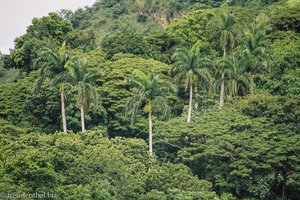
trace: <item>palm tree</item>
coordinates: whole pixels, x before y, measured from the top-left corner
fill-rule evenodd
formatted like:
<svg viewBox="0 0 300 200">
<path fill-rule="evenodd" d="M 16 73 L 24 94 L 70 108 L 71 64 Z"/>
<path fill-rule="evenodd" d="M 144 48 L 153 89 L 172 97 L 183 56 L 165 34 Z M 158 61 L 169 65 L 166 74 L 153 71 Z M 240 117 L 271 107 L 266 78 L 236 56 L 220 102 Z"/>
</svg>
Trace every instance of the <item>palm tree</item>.
<svg viewBox="0 0 300 200">
<path fill-rule="evenodd" d="M 218 31 L 217 32 L 220 38 L 220 48 L 222 49 L 223 53 L 223 57 L 224 59 L 233 48 L 235 44 L 235 33 L 233 28 L 234 22 L 234 18 L 232 14 L 228 14 L 222 13 L 219 17 L 216 24 L 214 25 L 216 26 Z M 224 83 L 225 73 L 223 69 L 221 72 L 221 78 L 220 97 L 220 107 L 223 107 L 225 99 L 225 81 Z"/>
<path fill-rule="evenodd" d="M 153 152 L 152 143 L 152 136 L 153 132 L 152 131 L 153 127 L 152 120 L 152 114 L 155 112 L 161 113 L 164 118 L 166 116 L 169 110 L 168 101 L 165 95 L 170 91 L 175 89 L 170 82 L 162 80 L 159 75 L 152 73 L 151 72 L 148 76 L 140 71 L 134 70 L 135 78 L 128 81 L 133 85 L 132 91 L 134 95 L 128 99 L 126 106 L 126 114 L 131 114 L 131 122 L 134 123 L 134 118 L 141 107 L 143 107 L 144 112 L 148 113 L 149 137 L 149 153 L 151 157 Z"/>
<path fill-rule="evenodd" d="M 93 85 L 100 76 L 100 74 L 94 72 L 88 71 L 88 69 L 86 66 L 86 60 L 76 60 L 69 65 L 68 70 L 71 77 L 71 81 L 75 84 L 78 91 L 77 98 L 77 103 L 80 107 L 81 117 L 82 132 L 85 132 L 85 112 L 90 110 L 95 111 L 98 107 L 98 94 L 95 87 Z"/>
<path fill-rule="evenodd" d="M 246 73 L 246 69 L 244 66 L 243 60 L 238 60 L 235 56 L 231 56 L 226 58 L 221 59 L 218 63 L 218 69 L 216 74 L 218 78 L 217 87 L 220 86 L 221 82 L 224 80 L 225 92 L 225 98 L 227 94 L 231 96 L 235 96 L 239 94 L 244 95 L 249 91 L 251 83 L 249 75 Z M 224 79 L 222 77 L 221 73 L 224 73 Z"/>
<path fill-rule="evenodd" d="M 263 43 L 264 39 L 265 33 L 266 28 L 262 27 L 258 27 L 252 24 L 244 29 L 244 42 L 245 46 L 243 52 L 242 58 L 246 60 L 247 62 L 246 66 L 247 64 L 246 70 L 249 74 L 251 82 L 250 93 L 253 93 L 253 86 L 254 84 L 253 79 L 253 75 L 260 72 L 266 71 L 267 61 L 267 56 L 265 44 Z"/>
<path fill-rule="evenodd" d="M 208 86 L 211 80 L 211 76 L 208 68 L 207 67 L 210 63 L 209 59 L 203 57 L 200 53 L 200 42 L 196 42 L 191 49 L 183 47 L 177 49 L 172 58 L 176 61 L 170 71 L 171 76 L 173 76 L 175 82 L 179 83 L 183 82 L 185 87 L 186 92 L 189 88 L 189 107 L 188 111 L 187 122 L 191 122 L 192 110 L 193 90 L 197 82 L 200 87 L 204 88 Z"/>
<path fill-rule="evenodd" d="M 64 83 L 67 81 L 68 77 L 67 65 L 69 64 L 71 59 L 70 58 L 66 50 L 66 42 L 63 42 L 61 46 L 58 51 L 59 52 L 56 52 L 50 49 L 46 49 L 42 51 L 41 55 L 39 57 L 35 62 L 35 66 L 39 65 L 40 64 L 41 65 L 40 70 L 39 77 L 36 83 L 35 90 L 35 92 L 39 92 L 41 86 L 46 78 L 49 78 L 55 84 L 60 84 L 61 104 L 61 109 L 62 119 L 63 129 L 64 133 L 67 133 L 67 127 L 65 111 L 65 104 L 64 99 L 65 101 Z"/>
</svg>

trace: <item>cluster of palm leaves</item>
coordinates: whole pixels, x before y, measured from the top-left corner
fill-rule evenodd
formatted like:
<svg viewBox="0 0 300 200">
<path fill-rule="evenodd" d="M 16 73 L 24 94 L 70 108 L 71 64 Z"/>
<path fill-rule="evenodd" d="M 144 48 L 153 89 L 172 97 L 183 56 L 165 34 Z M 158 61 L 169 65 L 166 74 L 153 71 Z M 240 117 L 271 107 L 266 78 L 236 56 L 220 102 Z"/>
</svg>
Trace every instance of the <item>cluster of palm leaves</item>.
<svg viewBox="0 0 300 200">
<path fill-rule="evenodd" d="M 166 117 L 169 111 L 169 104 L 167 96 L 170 92 L 175 92 L 176 89 L 172 83 L 165 78 L 164 78 L 159 75 L 152 72 L 147 75 L 141 71 L 135 70 L 133 73 L 134 77 L 128 80 L 132 87 L 132 91 L 134 95 L 128 99 L 126 107 L 126 114 L 131 115 L 131 121 L 133 124 L 135 115 L 141 107 L 145 113 L 148 113 L 149 129 L 149 153 L 151 156 L 153 151 L 152 146 L 152 132 L 153 127 L 152 122 L 152 117 L 153 113 L 161 114 L 162 117 Z"/>
<path fill-rule="evenodd" d="M 64 132 L 67 133 L 67 126 L 65 110 L 65 94 L 64 85 L 67 83 L 71 83 L 76 87 L 78 92 L 77 97 L 77 103 L 80 108 L 81 114 L 81 118 L 82 132 L 86 131 L 85 130 L 85 124 L 84 120 L 85 112 L 90 110 L 94 111 L 97 107 L 98 103 L 98 95 L 96 90 L 93 85 L 97 79 L 100 75 L 100 74 L 89 71 L 86 65 L 86 61 L 83 59 L 73 58 L 68 55 L 66 48 L 66 42 L 63 42 L 58 52 L 56 52 L 50 49 L 44 49 L 41 54 L 41 55 L 36 61 L 35 65 L 39 67 L 40 69 L 39 77 L 36 83 L 35 92 L 39 92 L 43 83 L 46 79 L 50 79 L 53 84 L 60 84 L 61 104 L 61 109 L 63 129 Z"/>
<path fill-rule="evenodd" d="M 211 59 L 201 51 L 201 41 L 196 42 L 191 48 L 183 47 L 177 48 L 172 58 L 174 63 L 169 72 L 174 81 L 179 87 L 184 86 L 185 91 L 189 93 L 189 105 L 187 117 L 187 122 L 191 122 L 192 118 L 193 102 L 193 97 L 195 89 L 199 91 L 212 91 L 220 94 L 220 99 L 219 106 L 223 107 L 225 101 L 227 96 L 245 95 L 253 92 L 253 75 L 265 69 L 266 64 L 265 47 L 261 42 L 264 35 L 264 30 L 259 27 L 252 25 L 244 29 L 243 35 L 244 41 L 242 45 L 236 47 L 236 33 L 233 28 L 234 22 L 234 17 L 230 14 L 221 14 L 215 24 L 217 28 L 216 34 L 219 38 L 220 47 L 224 55 L 220 58 Z M 134 95 L 128 99 L 126 113 L 131 115 L 132 123 L 139 109 L 142 107 L 144 112 L 148 113 L 149 127 L 149 152 L 152 156 L 152 114 L 156 110 L 165 116 L 169 107 L 166 95 L 168 91 L 172 90 L 172 84 L 160 80 L 160 76 L 153 73 L 147 75 L 139 71 L 135 71 L 135 78 L 130 80 L 132 84 Z"/>
<path fill-rule="evenodd" d="M 255 29 L 252 27 L 248 28 L 243 32 L 244 38 L 244 43 L 240 46 L 234 48 L 234 32 L 229 29 L 233 22 L 233 17 L 230 15 L 225 16 L 221 15 L 220 21 L 221 21 L 220 29 L 224 31 L 219 31 L 220 39 L 220 48 L 223 49 L 223 57 L 212 59 L 200 51 L 201 43 L 199 42 L 195 43 L 191 48 L 183 47 L 177 49 L 173 56 L 174 63 L 170 73 L 174 80 L 179 85 L 184 85 L 185 91 L 189 91 L 189 106 L 187 120 L 189 122 L 191 121 L 191 117 L 193 96 L 193 92 L 197 87 L 199 91 L 206 91 L 219 93 L 220 99 L 219 106 L 223 107 L 227 96 L 245 95 L 253 92 L 253 78 L 254 74 L 266 70 L 267 60 L 264 46 L 261 42 L 264 34 L 261 30 Z"/>
</svg>

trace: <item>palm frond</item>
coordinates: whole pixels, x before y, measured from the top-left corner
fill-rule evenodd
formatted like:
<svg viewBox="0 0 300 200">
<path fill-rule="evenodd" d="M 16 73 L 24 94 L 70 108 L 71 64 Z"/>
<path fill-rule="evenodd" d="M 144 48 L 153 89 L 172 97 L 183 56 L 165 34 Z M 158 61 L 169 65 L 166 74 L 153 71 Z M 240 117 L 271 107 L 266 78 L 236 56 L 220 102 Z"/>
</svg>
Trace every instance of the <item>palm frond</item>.
<svg viewBox="0 0 300 200">
<path fill-rule="evenodd" d="M 125 116 L 131 115 L 131 123 L 133 124 L 136 115 L 141 106 L 146 104 L 147 110 L 146 108 L 145 112 L 157 112 L 165 116 L 167 112 L 166 110 L 168 106 L 168 101 L 165 96 L 168 92 L 173 91 L 174 88 L 171 83 L 166 80 L 168 79 L 163 79 L 158 75 L 154 73 L 150 73 L 147 75 L 140 71 L 134 73 L 135 76 L 128 80 L 132 88 L 133 96 L 129 97 L 126 104 Z"/>
</svg>

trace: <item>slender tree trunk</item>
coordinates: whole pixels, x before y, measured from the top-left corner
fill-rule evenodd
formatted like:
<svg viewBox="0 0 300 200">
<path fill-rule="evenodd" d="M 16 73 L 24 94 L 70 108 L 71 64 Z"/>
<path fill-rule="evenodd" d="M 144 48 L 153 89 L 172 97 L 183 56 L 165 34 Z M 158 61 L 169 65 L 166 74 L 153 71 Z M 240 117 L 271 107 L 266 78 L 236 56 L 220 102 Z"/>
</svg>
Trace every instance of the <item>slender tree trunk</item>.
<svg viewBox="0 0 300 200">
<path fill-rule="evenodd" d="M 221 77 L 221 83 L 220 98 L 220 107 L 223 107 L 224 106 L 225 96 L 225 84 L 224 82 L 225 74 L 223 70 Z"/>
<path fill-rule="evenodd" d="M 250 94 L 253 94 L 253 89 L 254 85 L 253 76 L 251 72 L 249 72 L 250 80 Z"/>
<path fill-rule="evenodd" d="M 66 121 L 65 108 L 65 104 L 64 99 L 65 101 L 64 90 L 64 84 L 61 84 L 60 93 L 61 91 L 61 107 L 62 117 L 63 129 L 64 133 L 67 133 L 67 126 Z"/>
<path fill-rule="evenodd" d="M 84 106 L 81 102 L 80 108 L 81 114 L 81 118 L 82 132 L 85 132 L 85 126 L 84 111 Z"/>
<path fill-rule="evenodd" d="M 285 195 L 286 186 L 285 188 L 285 183 L 283 183 L 282 191 L 282 195 L 283 199 Z"/>
<path fill-rule="evenodd" d="M 224 78 L 225 78 L 224 68 L 221 75 L 221 83 L 220 98 L 220 107 L 223 107 L 224 106 L 225 96 L 225 83 L 224 80 L 225 82 Z M 224 59 L 226 56 L 226 47 L 224 47 L 223 54 Z"/>
<path fill-rule="evenodd" d="M 192 121 L 191 120 L 192 110 L 192 105 L 193 91 L 193 86 L 191 83 L 190 87 L 189 102 L 189 107 L 187 121 L 188 122 Z"/>
<path fill-rule="evenodd" d="M 152 140 L 152 111 L 149 111 L 148 117 L 149 119 L 149 154 L 151 157 L 153 153 Z"/>
</svg>

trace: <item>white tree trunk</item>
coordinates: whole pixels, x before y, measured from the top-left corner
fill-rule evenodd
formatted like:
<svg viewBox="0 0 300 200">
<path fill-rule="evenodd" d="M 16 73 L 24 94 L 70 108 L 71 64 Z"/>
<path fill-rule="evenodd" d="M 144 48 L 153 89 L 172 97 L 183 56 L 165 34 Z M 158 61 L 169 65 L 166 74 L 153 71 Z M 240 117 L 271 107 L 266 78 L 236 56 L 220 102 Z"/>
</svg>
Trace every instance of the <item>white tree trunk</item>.
<svg viewBox="0 0 300 200">
<path fill-rule="evenodd" d="M 64 85 L 62 84 L 60 89 L 61 95 L 61 109 L 62 117 L 63 129 L 64 133 L 67 133 L 67 125 L 66 121 L 65 108 L 65 104 L 64 99 L 65 101 L 64 92 Z"/>
<path fill-rule="evenodd" d="M 152 130 L 152 111 L 149 111 L 148 117 L 149 119 L 149 154 L 151 157 L 153 153 L 152 140 L 152 133 L 153 135 Z"/>
<path fill-rule="evenodd" d="M 85 132 L 85 126 L 84 111 L 84 106 L 82 103 L 80 106 L 81 116 L 81 120 L 82 132 Z"/>
<path fill-rule="evenodd" d="M 192 109 L 192 105 L 193 91 L 193 87 L 191 83 L 190 87 L 189 102 L 189 106 L 188 113 L 187 122 L 190 122 L 191 121 Z"/>
<path fill-rule="evenodd" d="M 254 86 L 253 76 L 251 72 L 249 72 L 250 80 L 250 94 L 253 94 L 253 90 Z"/>
<path fill-rule="evenodd" d="M 222 108 L 224 106 L 225 96 L 225 83 L 224 80 L 225 82 L 224 78 L 225 78 L 224 68 L 221 75 L 221 82 L 220 97 L 220 107 Z M 226 56 L 226 45 L 223 50 L 223 58 L 227 57 Z"/>
<path fill-rule="evenodd" d="M 221 83 L 220 98 L 220 107 L 223 107 L 225 98 L 225 83 L 224 82 L 225 74 L 226 73 L 222 72 L 221 79 Z"/>
</svg>

